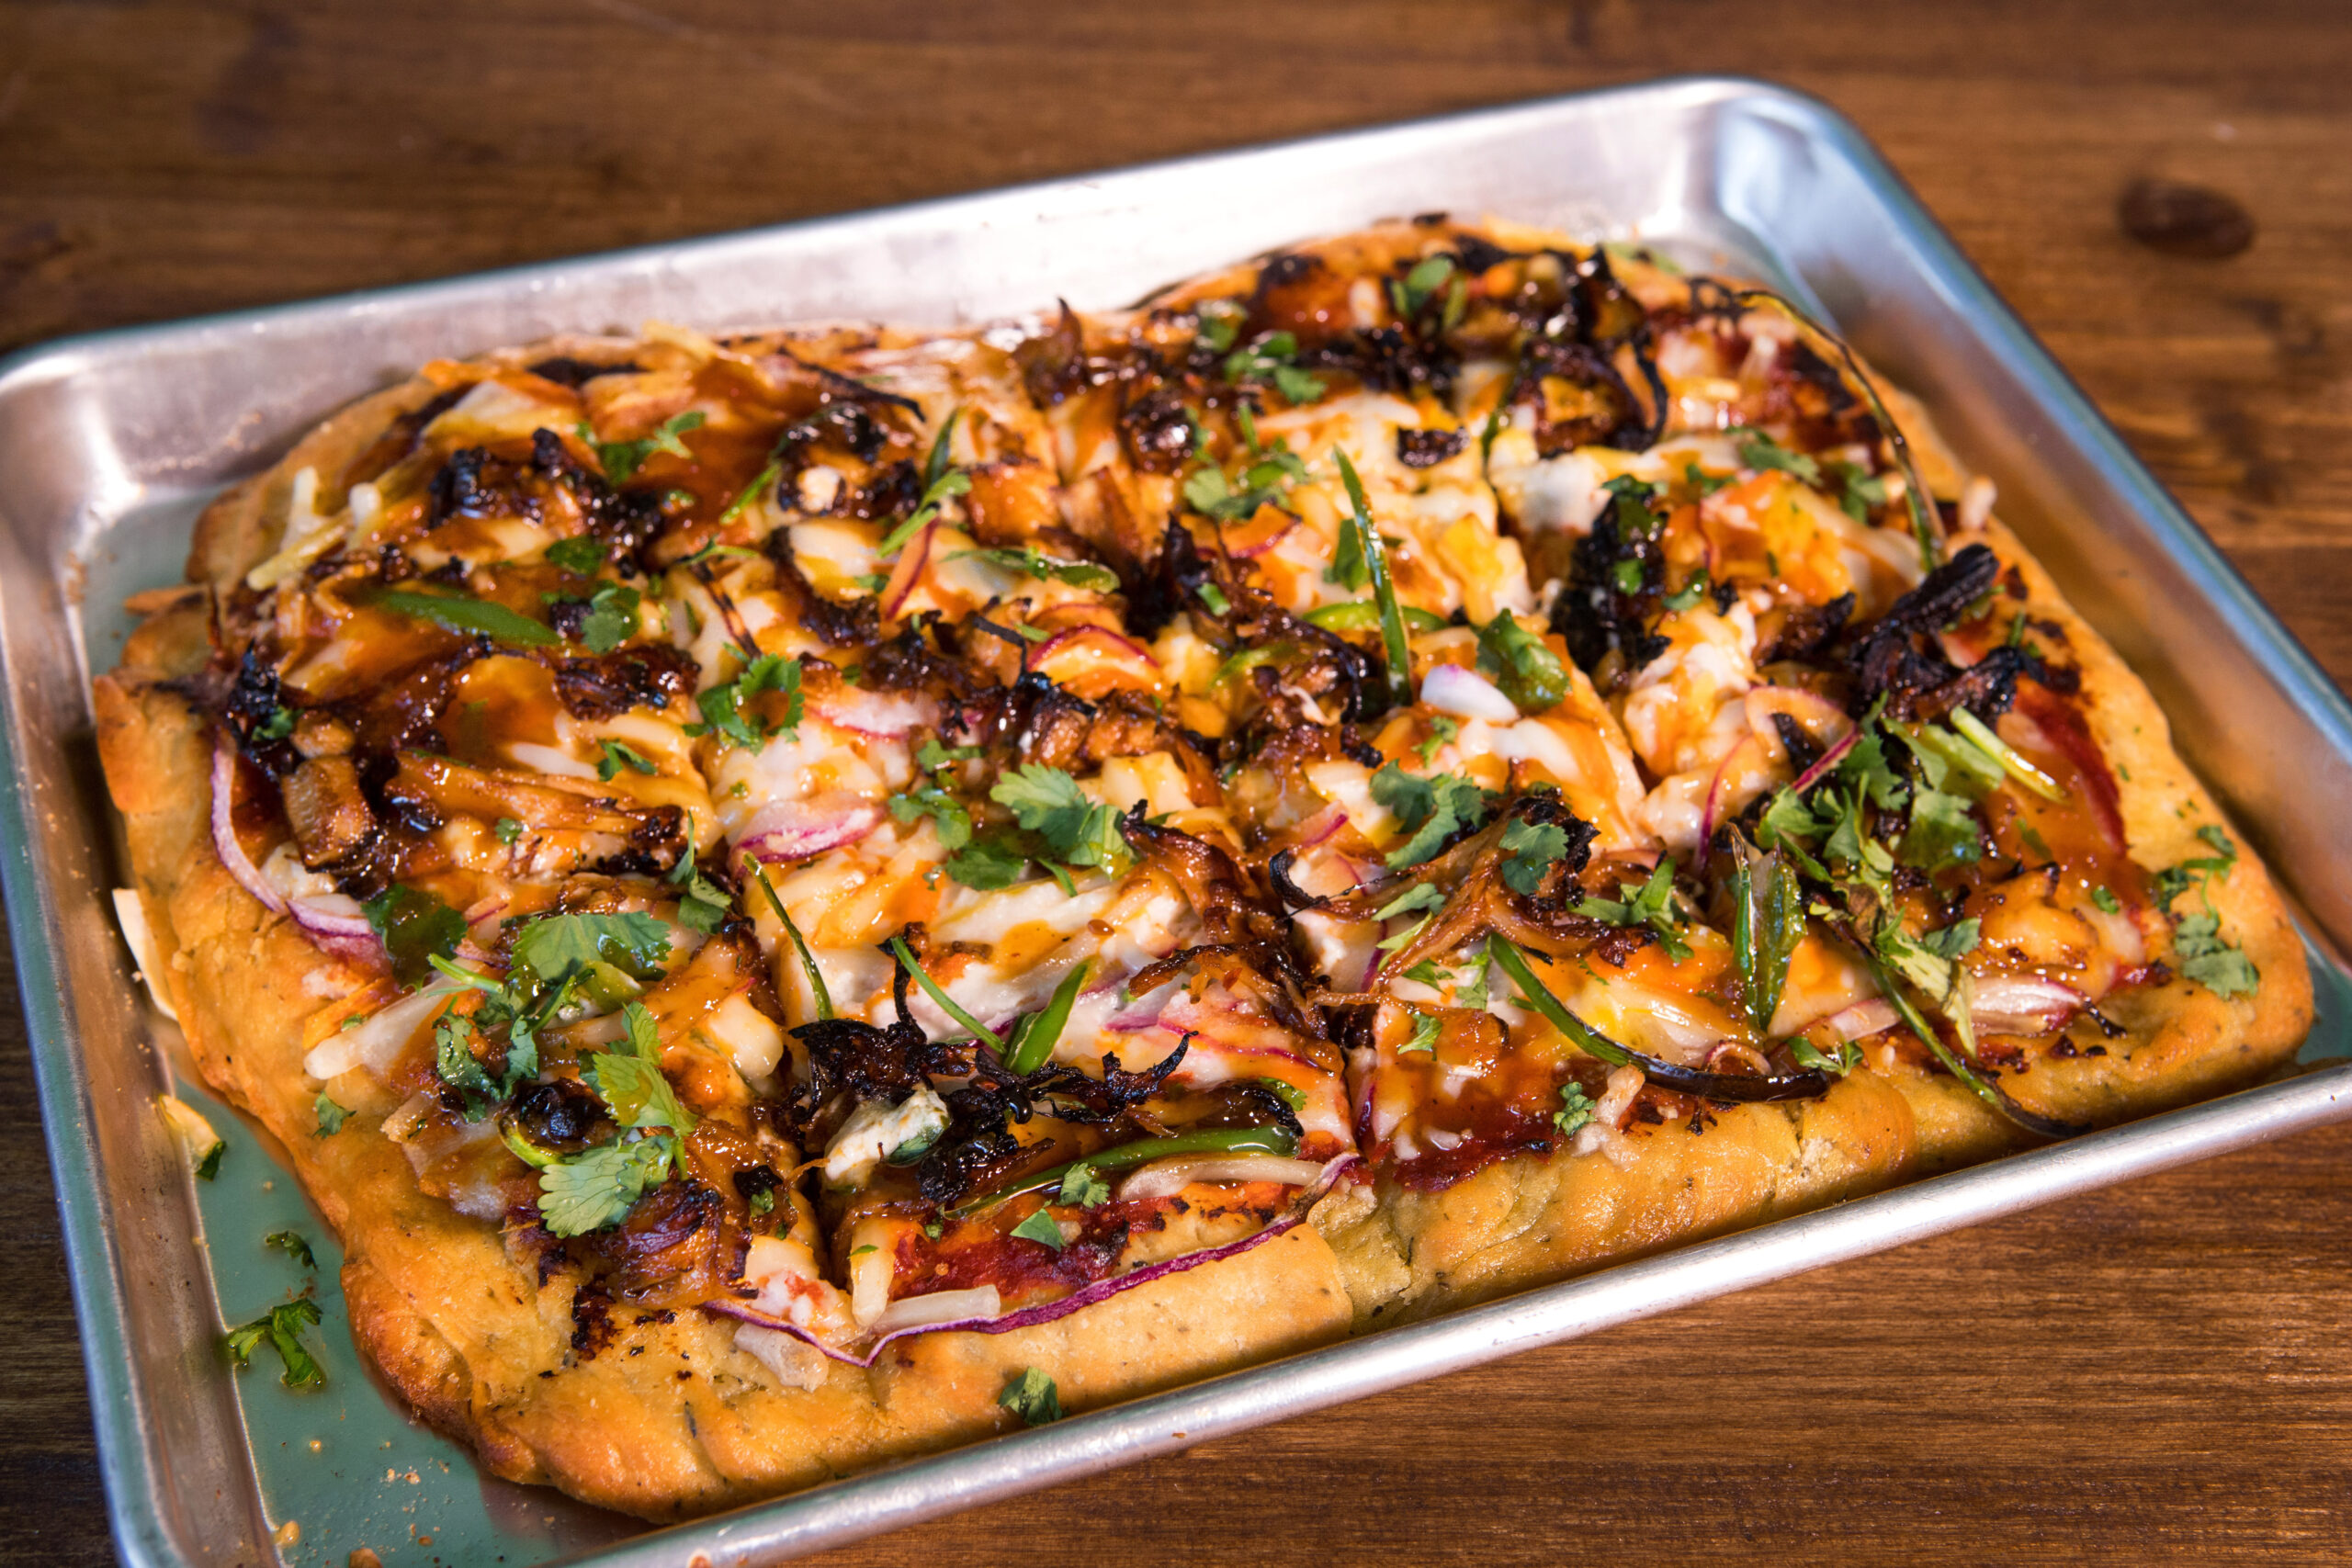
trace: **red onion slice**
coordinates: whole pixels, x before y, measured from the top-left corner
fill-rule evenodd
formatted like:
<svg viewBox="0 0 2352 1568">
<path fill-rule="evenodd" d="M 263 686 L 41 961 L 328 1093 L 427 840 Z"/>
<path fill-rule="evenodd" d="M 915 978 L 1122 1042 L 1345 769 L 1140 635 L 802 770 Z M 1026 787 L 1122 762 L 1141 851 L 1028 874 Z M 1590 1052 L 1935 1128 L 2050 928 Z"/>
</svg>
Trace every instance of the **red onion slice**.
<svg viewBox="0 0 2352 1568">
<path fill-rule="evenodd" d="M 2046 1033 L 2062 1026 L 2086 1004 L 2087 998 L 2073 987 L 2056 981 L 2036 976 L 1972 976 L 1970 1016 L 1979 1032 L 2029 1036 Z"/>
<path fill-rule="evenodd" d="M 876 1337 L 863 1354 L 831 1346 L 799 1326 L 737 1299 L 717 1299 L 701 1303 L 704 1312 L 792 1335 L 837 1360 L 869 1369 L 886 1347 L 897 1339 L 916 1335 L 946 1332 L 1003 1333 L 1053 1322 L 1135 1287 L 1206 1264 L 1240 1255 L 1298 1226 L 1310 1208 L 1358 1158 L 1345 1154 L 1325 1164 L 1317 1182 L 1302 1194 L 1291 1213 L 1250 1235 L 1229 1244 L 1189 1253 L 1090 1284 L 1063 1298 L 994 1316 L 956 1319 L 900 1328 Z"/>
<path fill-rule="evenodd" d="M 1752 734 L 1741 739 L 1718 765 L 1712 777 L 1702 807 L 1698 829 L 1698 842 L 1703 846 L 1712 839 L 1714 826 L 1726 816 L 1730 806 L 1730 795 L 1744 759 L 1762 752 L 1762 743 Z"/>
<path fill-rule="evenodd" d="M 1088 625 L 1068 628 L 1054 634 L 1034 650 L 1030 660 L 1030 668 L 1040 671 L 1057 657 L 1089 641 L 1109 644 L 1105 654 L 1117 660 L 1140 664 L 1156 675 L 1159 668 L 1157 660 L 1144 645 L 1102 626 Z"/>
<path fill-rule="evenodd" d="M 1791 787 L 1795 794 L 1802 795 L 1827 775 L 1858 742 L 1861 731 L 1857 728 L 1827 749 L 1815 763 L 1797 778 Z"/>
<path fill-rule="evenodd" d="M 752 818 L 735 842 L 736 851 L 763 862 L 785 862 L 803 859 L 859 841 L 880 825 L 880 809 L 867 803 L 835 808 L 816 807 L 803 802 L 780 802 L 762 808 Z"/>
<path fill-rule="evenodd" d="M 927 699 L 894 694 L 851 691 L 832 695 L 810 705 L 815 714 L 827 723 L 865 737 L 889 739 L 902 737 L 916 728 L 933 724 L 937 717 L 936 705 Z"/>
<path fill-rule="evenodd" d="M 1900 1021 L 1893 1005 L 1882 998 L 1873 998 L 1852 1005 L 1828 1017 L 1824 1022 L 1839 1042 L 1865 1039 L 1892 1028 Z"/>
<path fill-rule="evenodd" d="M 919 536 L 904 547 L 883 591 L 881 609 L 885 619 L 895 619 L 922 577 L 939 525 L 935 519 L 923 527 Z"/>
<path fill-rule="evenodd" d="M 225 734 L 217 737 L 211 773 L 210 830 L 217 857 L 241 886 L 273 913 L 286 913 L 286 901 L 262 875 L 238 841 L 233 824 L 233 789 L 236 755 Z"/>
</svg>

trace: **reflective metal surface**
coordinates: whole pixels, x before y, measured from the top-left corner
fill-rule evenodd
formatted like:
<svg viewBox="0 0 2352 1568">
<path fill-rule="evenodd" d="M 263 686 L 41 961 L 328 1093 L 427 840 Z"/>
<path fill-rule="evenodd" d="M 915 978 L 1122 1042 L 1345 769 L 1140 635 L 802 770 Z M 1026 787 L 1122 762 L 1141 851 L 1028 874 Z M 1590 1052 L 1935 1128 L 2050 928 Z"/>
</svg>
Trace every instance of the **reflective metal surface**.
<svg viewBox="0 0 2352 1568">
<path fill-rule="evenodd" d="M 1891 1246 L 2352 1112 L 2352 1067 L 2331 1066 L 2218 1101 L 1473 1309 L 614 1546 L 612 1520 L 450 1469 L 428 1483 L 437 1441 L 403 1427 L 341 1348 L 343 1414 L 415 1459 L 378 1477 L 358 1447 L 305 1470 L 300 1433 L 324 1425 L 324 1406 L 282 1406 L 263 1376 L 233 1382 L 218 1356 L 215 1291 L 244 1310 L 268 1293 L 243 1254 L 266 1203 L 222 1184 L 198 1196 L 150 1108 L 171 1074 L 177 1033 L 143 1006 L 106 903 L 119 874 L 91 741 L 85 676 L 116 658 L 125 592 L 175 581 L 193 513 L 220 484 L 261 467 L 318 416 L 423 362 L 569 330 L 632 329 L 650 316 L 715 329 L 847 316 L 947 326 L 1035 309 L 1058 292 L 1080 308 L 1115 306 L 1197 268 L 1379 217 L 1444 209 L 1553 224 L 1591 238 L 1642 238 L 1692 265 L 1762 275 L 1817 302 L 1882 367 L 1922 396 L 1965 461 L 1999 481 L 2005 515 L 2165 703 L 2186 752 L 2308 913 L 2323 1012 L 2305 1060 L 2352 1054 L 2346 973 L 2328 953 L 2352 948 L 2352 879 L 2331 804 L 2352 785 L 2352 711 L 1846 122 L 1812 100 L 1756 83 L 1668 82 L 767 231 L 54 344 L 0 366 L 1 858 L 119 1544 L 133 1563 L 339 1562 L 356 1530 L 390 1563 L 440 1554 L 414 1548 L 420 1486 L 452 1517 L 444 1552 L 491 1546 L 516 1564 L 585 1551 L 602 1563 L 736 1562 L 812 1550 Z M 260 1143 L 232 1139 L 245 1180 L 266 1181 Z M 309 1534 L 278 1554 L 272 1530 L 308 1517 Z"/>
</svg>

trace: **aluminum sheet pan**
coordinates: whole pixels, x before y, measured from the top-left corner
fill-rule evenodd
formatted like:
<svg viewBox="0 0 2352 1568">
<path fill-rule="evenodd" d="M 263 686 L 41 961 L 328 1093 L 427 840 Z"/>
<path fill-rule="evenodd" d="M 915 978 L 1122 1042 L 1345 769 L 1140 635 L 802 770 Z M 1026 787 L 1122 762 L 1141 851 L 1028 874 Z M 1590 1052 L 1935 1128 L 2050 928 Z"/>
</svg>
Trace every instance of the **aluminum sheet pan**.
<svg viewBox="0 0 2352 1568">
<path fill-rule="evenodd" d="M 2352 880 L 2333 804 L 2352 788 L 2352 710 L 1846 121 L 1816 102 L 1768 85 L 1710 78 L 1660 83 L 674 245 L 57 344 L 0 365 L 0 852 L 118 1544 L 133 1564 L 334 1562 L 363 1543 L 388 1562 L 754 1562 L 818 1549 L 1871 1251 L 2352 1113 Z M 325 1230 L 267 1157 L 266 1137 L 214 1107 L 232 1146 L 220 1180 L 197 1190 L 151 1111 L 168 1082 L 195 1096 L 177 1032 L 144 1005 L 106 904 L 119 874 L 91 741 L 86 677 L 115 661 L 126 592 L 175 581 L 190 519 L 219 486 L 263 466 L 321 414 L 424 362 L 566 330 L 631 329 L 651 316 L 713 329 L 851 316 L 949 326 L 1035 309 L 1057 291 L 1082 309 L 1117 306 L 1170 279 L 1287 242 L 1430 209 L 1494 213 L 1602 238 L 1640 238 L 1692 265 L 1763 276 L 1815 302 L 1890 374 L 1921 394 L 1966 460 L 1999 481 L 2004 511 L 2086 614 L 2151 682 L 2178 728 L 2181 745 L 2304 910 L 2322 1006 L 2303 1072 L 2230 1098 L 1143 1400 L 659 1533 L 476 1475 L 458 1450 L 415 1428 L 359 1370 L 335 1303 Z M 258 1238 L 291 1223 L 320 1245 L 332 1381 L 324 1394 L 290 1395 L 262 1372 L 232 1379 L 215 1349 L 220 1325 L 280 1298 L 299 1277 Z"/>
</svg>

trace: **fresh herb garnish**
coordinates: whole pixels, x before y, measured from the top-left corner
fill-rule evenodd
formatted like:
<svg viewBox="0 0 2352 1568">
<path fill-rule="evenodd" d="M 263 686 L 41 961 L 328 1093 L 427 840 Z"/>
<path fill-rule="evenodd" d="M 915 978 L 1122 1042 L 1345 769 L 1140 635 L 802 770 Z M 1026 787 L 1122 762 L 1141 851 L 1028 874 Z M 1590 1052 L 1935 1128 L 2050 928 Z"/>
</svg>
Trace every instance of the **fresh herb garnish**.
<svg viewBox="0 0 2352 1568">
<path fill-rule="evenodd" d="M 1561 1087 L 1562 1108 L 1554 1113 L 1553 1120 L 1555 1127 L 1563 1136 L 1573 1136 L 1594 1120 L 1596 1103 L 1578 1084 L 1571 1080 Z"/>
<path fill-rule="evenodd" d="M 680 889 L 679 923 L 705 935 L 715 933 L 723 924 L 732 906 L 732 898 L 701 871 L 695 852 L 693 821 L 689 813 L 683 849 L 677 864 L 664 879 L 667 884 Z"/>
<path fill-rule="evenodd" d="M 397 883 L 361 906 L 368 922 L 383 945 L 397 982 L 404 989 L 413 989 L 431 976 L 434 958 L 452 956 L 467 933 L 463 916 L 430 892 Z"/>
<path fill-rule="evenodd" d="M 1510 611 L 1504 610 L 1479 630 L 1477 666 L 1522 713 L 1538 714 L 1557 705 L 1567 694 L 1571 686 L 1566 665 L 1535 631 L 1519 624 Z"/>
<path fill-rule="evenodd" d="M 1319 400 L 1327 389 L 1321 379 L 1296 367 L 1293 363 L 1299 352 L 1295 335 L 1286 331 L 1262 334 L 1250 344 L 1229 351 L 1223 363 L 1224 378 L 1233 383 L 1271 380 L 1285 399 L 1295 404 L 1308 404 Z"/>
<path fill-rule="evenodd" d="M 598 780 L 610 783 L 624 767 L 642 775 L 652 775 L 658 772 L 657 764 L 626 743 L 616 739 L 599 740 L 601 757 L 596 770 Z"/>
<path fill-rule="evenodd" d="M 316 1269 L 315 1256 L 305 1238 L 290 1228 L 272 1233 L 263 1239 L 266 1247 L 285 1252 L 299 1266 L 305 1269 Z"/>
<path fill-rule="evenodd" d="M 332 1100 L 328 1093 L 322 1089 L 314 1100 L 313 1107 L 317 1123 L 313 1135 L 320 1137 L 330 1136 L 339 1132 L 351 1112 Z"/>
<path fill-rule="evenodd" d="M 639 607 L 642 597 L 637 589 L 621 584 L 606 583 L 598 587 L 591 599 L 585 602 L 589 608 L 579 619 L 576 640 L 596 654 L 609 653 L 635 636 L 640 627 Z M 548 604 L 579 604 L 583 602 L 551 593 L 542 596 Z"/>
<path fill-rule="evenodd" d="M 254 1351 L 266 1343 L 274 1348 L 284 1365 L 280 1382 L 287 1387 L 321 1386 L 326 1381 L 322 1366 L 299 1339 L 303 1327 L 320 1325 L 322 1316 L 315 1302 L 307 1296 L 276 1306 L 254 1321 L 229 1329 L 224 1337 L 224 1348 L 236 1368 L 247 1367 Z"/>
<path fill-rule="evenodd" d="M 524 825 L 520 820 L 511 818 L 499 818 L 494 824 L 492 832 L 500 843 L 511 846 L 518 841 L 524 832 Z"/>
<path fill-rule="evenodd" d="M 1054 1380 L 1035 1366 L 1024 1369 L 999 1395 L 997 1403 L 1015 1414 L 1027 1427 L 1037 1427 L 1060 1419 L 1063 1415 Z"/>
<path fill-rule="evenodd" d="M 704 720 L 684 727 L 689 736 L 717 733 L 729 745 L 757 750 L 777 734 L 795 739 L 805 711 L 800 660 L 767 652 L 752 660 L 734 680 L 702 692 L 695 700 Z M 745 705 L 762 692 L 779 692 L 787 699 L 783 722 L 768 727 Z"/>
<path fill-rule="evenodd" d="M 1679 962 L 1691 956 L 1691 950 L 1679 935 L 1684 923 L 1673 896 L 1673 882 L 1677 868 L 1672 856 L 1662 856 L 1644 883 L 1620 883 L 1621 900 L 1609 900 L 1589 896 L 1576 905 L 1577 912 L 1620 927 L 1650 930 L 1670 959 Z"/>
<path fill-rule="evenodd" d="M 1820 465 L 1814 457 L 1788 450 L 1768 434 L 1753 428 L 1742 428 L 1725 433 L 1735 438 L 1740 461 L 1750 469 L 1785 471 L 1807 486 L 1818 486 L 1821 481 Z"/>
<path fill-rule="evenodd" d="M 576 428 L 580 438 L 594 451 L 607 482 L 615 487 L 627 482 L 657 452 L 691 459 L 692 454 L 682 440 L 683 434 L 704 425 L 707 415 L 700 410 L 687 410 L 665 421 L 652 435 L 628 441 L 601 442 L 584 420 Z"/>
<path fill-rule="evenodd" d="M 1566 853 L 1567 838 L 1564 829 L 1555 824 L 1532 822 L 1522 818 L 1510 822 L 1503 829 L 1499 845 L 1505 855 L 1499 868 L 1502 880 L 1510 890 L 1523 896 L 1534 896 L 1548 870 Z"/>
<path fill-rule="evenodd" d="M 1456 774 L 1416 775 L 1390 761 L 1373 773 L 1369 786 L 1373 798 L 1395 816 L 1410 836 L 1385 858 L 1391 869 L 1403 869 L 1430 860 L 1455 835 L 1483 826 L 1495 796 L 1474 781 Z"/>
<path fill-rule="evenodd" d="M 1040 764 L 1025 764 L 1003 773 L 990 791 L 989 798 L 1011 809 L 1021 828 L 1037 835 L 1050 852 L 1050 860 L 1073 867 L 1116 867 L 1128 853 L 1114 808 L 1088 797 L 1067 771 Z"/>
<path fill-rule="evenodd" d="M 1010 1232 L 1012 1236 L 1043 1245 L 1057 1252 L 1063 1248 L 1065 1242 L 1058 1224 L 1046 1208 L 1042 1207 L 1026 1217 Z"/>
</svg>

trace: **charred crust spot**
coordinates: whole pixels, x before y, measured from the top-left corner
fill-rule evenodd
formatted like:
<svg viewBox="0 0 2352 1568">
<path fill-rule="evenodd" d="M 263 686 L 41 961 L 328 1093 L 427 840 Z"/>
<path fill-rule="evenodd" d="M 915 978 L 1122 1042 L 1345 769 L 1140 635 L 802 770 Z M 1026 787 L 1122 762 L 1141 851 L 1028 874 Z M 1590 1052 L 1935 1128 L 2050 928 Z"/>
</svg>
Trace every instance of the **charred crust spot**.
<svg viewBox="0 0 2352 1568">
<path fill-rule="evenodd" d="M 612 1343 L 617 1328 L 611 1316 L 612 1299 L 608 1291 L 598 1283 L 581 1286 L 575 1295 L 572 1307 L 573 1331 L 571 1342 L 573 1352 L 582 1360 L 590 1360 Z"/>
</svg>

